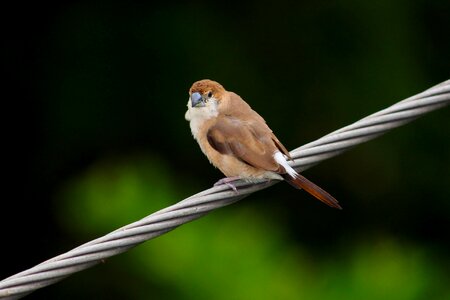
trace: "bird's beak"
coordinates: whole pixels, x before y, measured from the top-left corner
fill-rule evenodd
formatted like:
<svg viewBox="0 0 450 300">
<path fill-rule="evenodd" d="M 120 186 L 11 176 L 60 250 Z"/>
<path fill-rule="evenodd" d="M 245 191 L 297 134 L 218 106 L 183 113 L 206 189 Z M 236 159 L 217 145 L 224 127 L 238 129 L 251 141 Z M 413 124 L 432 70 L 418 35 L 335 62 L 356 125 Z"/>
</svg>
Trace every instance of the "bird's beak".
<svg viewBox="0 0 450 300">
<path fill-rule="evenodd" d="M 197 92 L 191 94 L 191 101 L 192 107 L 201 107 L 205 106 L 205 103 L 203 98 L 201 94 Z"/>
</svg>

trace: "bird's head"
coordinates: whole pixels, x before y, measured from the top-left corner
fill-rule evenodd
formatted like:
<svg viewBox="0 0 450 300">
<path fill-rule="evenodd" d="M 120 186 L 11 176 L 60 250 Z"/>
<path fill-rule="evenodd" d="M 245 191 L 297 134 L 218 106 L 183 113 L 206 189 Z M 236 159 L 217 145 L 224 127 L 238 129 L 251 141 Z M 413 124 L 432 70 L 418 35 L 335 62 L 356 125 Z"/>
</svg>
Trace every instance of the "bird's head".
<svg viewBox="0 0 450 300">
<path fill-rule="evenodd" d="M 189 91 L 191 108 L 198 108 L 212 106 L 212 105 L 217 106 L 221 100 L 224 92 L 225 94 L 225 88 L 217 82 L 208 79 L 204 79 L 196 82 L 193 84 Z"/>
<path fill-rule="evenodd" d="M 226 90 L 217 82 L 208 79 L 204 79 L 196 82 L 192 85 L 189 91 L 188 111 L 186 112 L 185 119 L 189 121 L 193 119 L 201 120 L 205 120 L 213 117 L 217 117 L 219 113 L 220 108 L 223 104 L 224 100 L 226 103 Z"/>
</svg>

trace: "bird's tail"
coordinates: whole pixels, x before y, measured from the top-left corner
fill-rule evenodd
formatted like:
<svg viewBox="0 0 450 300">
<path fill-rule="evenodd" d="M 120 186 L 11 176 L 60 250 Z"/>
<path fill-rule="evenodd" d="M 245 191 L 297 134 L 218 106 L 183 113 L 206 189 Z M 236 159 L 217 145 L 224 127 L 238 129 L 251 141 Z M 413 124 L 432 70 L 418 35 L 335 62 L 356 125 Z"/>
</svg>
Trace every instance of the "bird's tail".
<svg viewBox="0 0 450 300">
<path fill-rule="evenodd" d="M 310 194 L 319 200 L 333 208 L 342 209 L 338 202 L 335 198 L 318 186 L 300 174 L 297 174 L 293 177 L 287 174 L 284 174 L 284 179 L 293 186 L 298 189 L 303 189 Z"/>
</svg>

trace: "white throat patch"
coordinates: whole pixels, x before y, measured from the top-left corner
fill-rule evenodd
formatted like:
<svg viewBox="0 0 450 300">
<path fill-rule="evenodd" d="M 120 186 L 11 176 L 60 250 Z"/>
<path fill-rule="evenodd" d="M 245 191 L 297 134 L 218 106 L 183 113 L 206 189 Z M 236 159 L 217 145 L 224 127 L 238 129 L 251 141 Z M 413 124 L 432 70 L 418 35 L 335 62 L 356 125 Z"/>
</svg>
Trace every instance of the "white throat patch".
<svg viewBox="0 0 450 300">
<path fill-rule="evenodd" d="M 192 107 L 191 101 L 189 98 L 187 105 L 188 109 L 185 115 L 185 119 L 190 122 L 191 131 L 195 139 L 197 139 L 197 135 L 200 128 L 203 123 L 207 120 L 218 116 L 218 110 L 217 108 L 218 104 L 216 99 L 213 97 L 208 100 L 205 106 L 201 107 Z"/>
</svg>

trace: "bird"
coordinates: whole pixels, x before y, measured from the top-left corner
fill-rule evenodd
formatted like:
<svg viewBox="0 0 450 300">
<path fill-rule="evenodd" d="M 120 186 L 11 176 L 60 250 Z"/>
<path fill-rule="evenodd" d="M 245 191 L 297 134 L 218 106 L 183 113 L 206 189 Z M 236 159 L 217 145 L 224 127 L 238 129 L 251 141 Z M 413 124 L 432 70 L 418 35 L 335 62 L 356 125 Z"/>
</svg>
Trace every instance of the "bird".
<svg viewBox="0 0 450 300">
<path fill-rule="evenodd" d="M 237 94 L 227 90 L 218 82 L 208 79 L 203 79 L 193 83 L 189 91 L 189 98 L 185 118 L 189 123 L 193 137 L 198 143 L 202 151 L 213 165 L 221 171 L 226 177 L 218 181 L 215 185 L 226 184 L 236 192 L 238 191 L 232 182 L 241 179 L 248 182 L 259 182 L 263 180 L 285 180 L 297 189 L 303 189 L 319 200 L 333 208 L 342 209 L 338 202 L 335 198 L 292 168 L 288 163 L 292 158 L 287 150 L 266 123 L 264 119 L 255 111 Z"/>
</svg>

